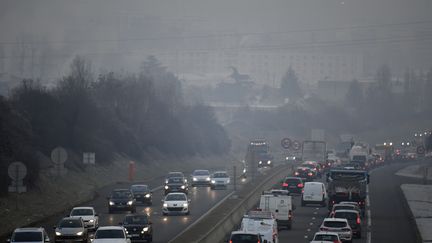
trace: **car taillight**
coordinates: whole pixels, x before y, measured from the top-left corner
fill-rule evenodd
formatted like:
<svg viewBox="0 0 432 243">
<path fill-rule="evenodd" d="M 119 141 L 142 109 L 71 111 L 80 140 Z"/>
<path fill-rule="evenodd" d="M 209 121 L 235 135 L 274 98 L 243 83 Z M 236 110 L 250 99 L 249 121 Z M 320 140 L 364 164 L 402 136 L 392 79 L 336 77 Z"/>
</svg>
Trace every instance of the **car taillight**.
<svg viewBox="0 0 432 243">
<path fill-rule="evenodd" d="M 302 182 L 301 184 L 300 182 L 297 186 L 297 187 L 302 188 L 303 186 Z"/>
<path fill-rule="evenodd" d="M 282 186 L 284 187 L 288 187 L 288 184 L 287 183 L 283 183 Z"/>
<path fill-rule="evenodd" d="M 289 210 L 289 218 L 292 218 L 292 212 L 293 211 Z"/>
<path fill-rule="evenodd" d="M 312 173 L 310 172 L 309 171 L 308 176 L 312 176 Z"/>
<path fill-rule="evenodd" d="M 296 172 L 293 174 L 298 175 L 299 175 L 299 172 Z"/>
<path fill-rule="evenodd" d="M 229 242 L 229 243 L 233 243 L 231 239 Z M 259 241 L 258 240 L 258 242 L 259 242 Z"/>
<path fill-rule="evenodd" d="M 356 223 L 358 224 L 362 224 L 361 223 L 360 217 L 357 217 Z"/>
<path fill-rule="evenodd" d="M 317 171 L 317 168 L 313 168 L 314 171 Z"/>
</svg>

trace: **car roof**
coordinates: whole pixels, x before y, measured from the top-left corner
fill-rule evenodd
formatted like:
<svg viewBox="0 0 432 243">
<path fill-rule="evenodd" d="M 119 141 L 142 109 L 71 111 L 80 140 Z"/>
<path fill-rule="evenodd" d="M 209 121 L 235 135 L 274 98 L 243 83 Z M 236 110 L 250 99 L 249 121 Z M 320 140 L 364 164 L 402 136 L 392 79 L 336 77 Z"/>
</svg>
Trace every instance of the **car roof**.
<svg viewBox="0 0 432 243">
<path fill-rule="evenodd" d="M 101 226 L 96 230 L 124 230 L 123 226 Z"/>
<path fill-rule="evenodd" d="M 197 169 L 198 170 L 194 170 L 194 172 L 202 171 L 209 172 L 209 170 Z"/>
<path fill-rule="evenodd" d="M 348 222 L 347 219 L 343 218 L 326 218 L 322 221 L 325 222 L 331 222 L 329 221 L 337 222 L 341 221 Z"/>
<path fill-rule="evenodd" d="M 338 209 L 340 210 L 336 210 L 335 213 L 339 212 L 352 213 L 358 214 L 360 213 L 356 210 L 344 209 Z"/>
<path fill-rule="evenodd" d="M 65 217 L 60 220 L 82 220 L 82 218 L 80 217 Z"/>
<path fill-rule="evenodd" d="M 323 183 L 321 182 L 305 182 L 305 186 L 308 185 L 323 185 Z"/>
<path fill-rule="evenodd" d="M 354 208 L 359 207 L 357 205 L 349 204 L 335 204 L 334 203 L 333 208 L 338 207 L 347 207 Z"/>
<path fill-rule="evenodd" d="M 165 196 L 172 195 L 183 195 L 188 196 L 184 193 L 180 192 L 172 192 L 170 193 L 169 193 Z"/>
<path fill-rule="evenodd" d="M 231 235 L 236 234 L 249 234 L 254 235 L 258 235 L 260 234 L 256 231 L 233 231 L 232 230 Z"/>
<path fill-rule="evenodd" d="M 26 227 L 22 228 L 17 228 L 13 231 L 16 232 L 43 232 L 44 230 L 44 228 L 42 227 Z"/>
<path fill-rule="evenodd" d="M 316 235 L 334 235 L 338 236 L 338 233 L 334 232 L 326 231 L 319 231 L 314 234 Z"/>
<path fill-rule="evenodd" d="M 138 186 L 143 186 L 148 187 L 148 185 L 146 184 L 132 184 L 131 187 Z"/>
<path fill-rule="evenodd" d="M 227 173 L 227 171 L 217 171 L 213 172 L 213 174 L 220 173 Z"/>
<path fill-rule="evenodd" d="M 288 177 L 290 176 L 284 178 L 286 181 L 286 179 L 290 179 L 303 180 L 301 177 Z"/>
</svg>

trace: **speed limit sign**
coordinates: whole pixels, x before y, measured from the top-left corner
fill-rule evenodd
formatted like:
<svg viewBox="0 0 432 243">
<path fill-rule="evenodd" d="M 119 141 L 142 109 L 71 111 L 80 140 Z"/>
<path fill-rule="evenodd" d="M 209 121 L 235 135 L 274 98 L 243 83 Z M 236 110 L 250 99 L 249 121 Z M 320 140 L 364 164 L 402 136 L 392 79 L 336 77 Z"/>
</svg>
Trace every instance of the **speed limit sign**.
<svg viewBox="0 0 432 243">
<path fill-rule="evenodd" d="M 291 146 L 291 140 L 288 138 L 283 138 L 281 141 L 281 146 L 286 149 L 289 149 Z"/>
</svg>

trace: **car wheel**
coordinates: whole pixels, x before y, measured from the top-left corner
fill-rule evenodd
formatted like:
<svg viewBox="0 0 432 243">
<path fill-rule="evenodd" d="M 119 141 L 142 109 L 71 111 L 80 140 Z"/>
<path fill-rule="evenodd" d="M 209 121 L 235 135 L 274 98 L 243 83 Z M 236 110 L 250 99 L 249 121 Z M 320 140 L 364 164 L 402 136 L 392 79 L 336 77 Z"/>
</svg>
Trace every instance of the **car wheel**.
<svg viewBox="0 0 432 243">
<path fill-rule="evenodd" d="M 168 214 L 164 212 L 162 213 L 164 217 L 165 216 Z"/>
<path fill-rule="evenodd" d="M 109 215 L 110 214 L 114 211 L 110 208 L 108 210 Z"/>
<path fill-rule="evenodd" d="M 131 213 L 136 213 L 136 208 L 133 208 L 131 211 Z"/>
<path fill-rule="evenodd" d="M 187 211 L 186 215 L 190 215 L 190 211 Z"/>
</svg>

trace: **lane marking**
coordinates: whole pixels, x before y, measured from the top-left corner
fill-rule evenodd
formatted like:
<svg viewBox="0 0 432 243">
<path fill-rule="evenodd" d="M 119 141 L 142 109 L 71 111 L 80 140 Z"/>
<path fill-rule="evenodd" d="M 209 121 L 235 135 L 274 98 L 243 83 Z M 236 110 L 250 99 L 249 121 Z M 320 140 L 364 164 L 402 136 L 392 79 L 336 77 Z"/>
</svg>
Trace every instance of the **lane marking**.
<svg viewBox="0 0 432 243">
<path fill-rule="evenodd" d="M 236 192 L 234 191 L 231 192 L 221 200 L 214 206 L 212 208 L 208 209 L 208 211 L 202 215 L 191 224 L 178 234 L 170 240 L 169 239 L 168 243 L 172 242 L 181 235 L 198 223 L 205 217 L 209 214 L 216 208 L 231 196 Z"/>
<path fill-rule="evenodd" d="M 308 232 L 312 231 L 310 230 L 312 229 L 307 229 Z"/>
<path fill-rule="evenodd" d="M 311 222 L 308 224 L 312 226 L 312 225 L 315 223 Z"/>
<path fill-rule="evenodd" d="M 312 220 L 315 220 L 317 218 L 313 217 L 312 216 Z"/>
</svg>

